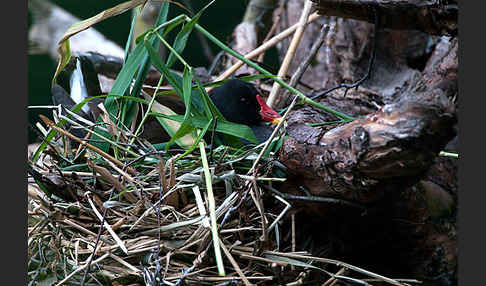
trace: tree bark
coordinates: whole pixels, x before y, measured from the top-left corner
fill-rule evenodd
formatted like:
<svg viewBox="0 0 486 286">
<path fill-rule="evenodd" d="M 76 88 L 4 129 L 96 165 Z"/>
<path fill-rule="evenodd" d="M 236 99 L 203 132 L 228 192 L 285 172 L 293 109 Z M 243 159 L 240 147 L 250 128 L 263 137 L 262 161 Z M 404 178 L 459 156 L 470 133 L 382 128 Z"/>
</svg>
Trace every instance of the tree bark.
<svg viewBox="0 0 486 286">
<path fill-rule="evenodd" d="M 436 28 L 419 23 L 412 27 L 397 17 L 397 25 L 387 20 L 402 4 L 413 5 L 432 14 L 430 0 L 419 5 L 412 1 L 319 1 L 325 4 L 334 3 L 333 10 L 322 5 L 325 16 L 308 26 L 290 69 L 289 75 L 296 70 L 308 52 L 322 25 L 329 25 L 329 32 L 323 45 L 297 87 L 311 96 L 341 83 L 352 83 L 363 77 L 367 70 L 372 50 L 374 27 L 372 10 L 335 4 L 358 2 L 376 6 L 381 9 L 384 28 L 380 28 L 376 44 L 376 56 L 370 77 L 358 87 L 348 90 L 338 89 L 316 100 L 320 103 L 360 119 L 351 122 L 315 127 L 309 124 L 339 120 L 335 116 L 309 106 L 300 106 L 290 113 L 287 122 L 287 137 L 280 150 L 279 159 L 287 168 L 289 177 L 279 190 L 284 193 L 302 197 L 311 196 L 322 201 L 291 200 L 301 235 L 297 235 L 297 247 L 312 248 L 312 253 L 325 253 L 329 256 L 379 269 L 383 274 L 406 275 L 423 281 L 427 285 L 443 285 L 457 282 L 456 212 L 457 194 L 457 159 L 438 157 L 440 150 L 457 150 L 458 42 L 457 37 L 437 36 L 457 23 Z M 289 0 L 282 17 L 281 29 L 296 23 L 304 1 Z M 282 42 L 278 47 L 280 54 L 284 55 L 289 43 Z M 313 247 L 306 246 L 310 236 L 316 243 Z M 391 10 L 386 12 L 385 2 Z"/>
<path fill-rule="evenodd" d="M 380 13 L 380 21 L 384 28 L 407 30 L 417 30 L 434 35 L 448 35 L 453 36 L 457 35 L 458 26 L 457 28 L 458 10 L 457 1 L 425 1 L 403 0 L 382 1 L 374 0 L 312 0 L 316 5 L 319 14 L 330 16 L 334 16 L 364 21 L 371 23 L 375 23 L 375 11 Z"/>
</svg>

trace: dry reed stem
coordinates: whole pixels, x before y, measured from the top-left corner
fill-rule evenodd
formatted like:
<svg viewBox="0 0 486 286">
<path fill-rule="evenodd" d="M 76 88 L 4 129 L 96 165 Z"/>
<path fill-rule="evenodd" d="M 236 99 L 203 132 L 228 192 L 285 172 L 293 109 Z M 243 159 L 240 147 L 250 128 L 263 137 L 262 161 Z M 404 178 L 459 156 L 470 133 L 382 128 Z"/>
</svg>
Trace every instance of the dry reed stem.
<svg viewBox="0 0 486 286">
<path fill-rule="evenodd" d="M 251 59 L 255 57 L 264 52 L 292 34 L 298 28 L 299 24 L 297 23 L 292 26 L 286 29 L 273 37 L 269 40 L 252 51 L 244 56 L 246 59 Z M 219 81 L 227 78 L 228 77 L 241 67 L 244 63 L 243 61 L 239 60 L 229 68 L 223 73 L 217 77 L 214 81 Z M 313 14 L 309 16 L 307 23 L 311 23 L 320 17 L 317 13 L 313 13 Z M 207 88 L 206 91 L 209 92 L 214 88 Z"/>
<path fill-rule="evenodd" d="M 101 177 L 108 181 L 117 191 L 121 193 L 126 189 L 122 184 L 117 178 L 113 176 L 109 170 L 101 166 L 96 165 L 95 163 L 88 159 L 87 162 L 88 166 L 90 166 L 96 173 L 100 174 L 100 178 Z M 128 192 L 126 192 L 122 194 L 122 196 L 132 203 L 136 203 L 138 200 L 134 195 Z M 111 165 L 112 167 L 123 175 L 127 176 L 129 180 L 133 181 L 135 180 L 114 165 Z M 106 162 L 113 163 L 109 161 L 108 161 Z"/>
<path fill-rule="evenodd" d="M 77 268 L 57 284 L 54 286 L 59 286 L 63 284 L 69 280 L 69 279 L 77 273 L 85 269 L 88 265 L 89 264 L 86 264 Z M 97 264 L 109 256 L 110 253 L 106 253 L 102 255 L 102 256 L 95 260 L 91 262 L 91 265 Z"/>
<path fill-rule="evenodd" d="M 117 244 L 124 253 L 128 255 L 128 251 L 126 247 L 123 242 L 113 230 L 110 225 L 105 221 L 107 220 L 103 220 L 103 217 L 96 208 L 93 202 L 89 196 L 88 192 L 85 196 L 87 197 L 88 201 L 94 212 L 99 219 L 104 222 L 103 225 L 108 231 L 112 237 L 113 237 Z"/>
<path fill-rule="evenodd" d="M 139 269 L 127 262 L 118 256 L 112 253 L 109 253 L 109 256 L 121 264 L 127 267 L 132 272 L 133 272 L 132 274 L 136 275 L 141 276 L 140 272 L 142 272 Z"/>
<path fill-rule="evenodd" d="M 329 25 L 323 24 L 320 30 L 318 37 L 314 41 L 308 53 L 301 63 L 297 68 L 293 74 L 289 82 L 289 86 L 295 87 L 297 83 L 298 83 L 312 61 L 315 57 L 318 51 L 324 42 L 327 36 L 327 33 L 329 29 Z M 276 105 L 279 106 L 286 101 L 290 93 L 291 92 L 287 90 L 281 94 L 279 98 L 275 102 Z"/>
<path fill-rule="evenodd" d="M 254 285 L 252 284 L 251 284 L 242 271 L 238 264 L 234 259 L 230 252 L 221 240 L 221 238 L 217 238 L 219 239 L 219 243 L 221 248 L 235 270 L 241 278 L 244 284 L 247 286 Z"/>
<path fill-rule="evenodd" d="M 281 13 L 282 15 L 285 6 L 285 2 L 287 2 L 281 0 L 277 9 L 277 11 L 274 17 L 273 18 L 273 23 L 269 31 L 262 42 L 262 44 L 266 43 L 275 32 L 278 26 L 278 24 L 280 21 Z M 263 62 L 264 58 L 264 53 L 261 53 L 258 57 L 257 61 L 259 62 Z"/>
<path fill-rule="evenodd" d="M 339 280 L 334 277 L 331 277 L 331 278 L 327 280 L 324 284 L 321 285 L 323 286 L 331 286 L 337 283 Z M 347 269 L 344 267 L 340 269 L 335 275 L 340 275 L 346 272 Z"/>
<path fill-rule="evenodd" d="M 107 111 L 104 106 L 101 102 L 97 107 L 101 110 L 100 115 L 102 119 L 106 124 L 108 132 L 112 135 L 113 138 L 117 138 L 120 137 L 122 143 L 123 142 L 128 142 L 127 138 L 124 134 L 118 127 L 111 119 L 108 112 Z"/>
<path fill-rule="evenodd" d="M 306 0 L 300 19 L 292 40 L 277 75 L 279 78 L 283 79 L 287 73 L 291 62 L 295 54 L 295 52 L 299 44 L 304 32 L 310 12 L 313 3 L 309 0 Z M 273 107 L 277 95 L 280 88 L 280 83 L 274 82 L 272 89 L 266 103 L 269 107 Z"/>
<path fill-rule="evenodd" d="M 363 269 L 343 262 L 337 260 L 318 257 L 304 255 L 293 253 L 287 253 L 271 251 L 265 251 L 265 253 L 286 257 L 297 259 L 311 259 L 319 262 L 337 265 L 338 266 L 345 267 L 349 269 L 360 273 L 369 276 L 373 277 L 397 286 L 405 286 L 405 285 L 395 280 Z"/>
<path fill-rule="evenodd" d="M 265 216 L 263 201 L 262 201 L 260 193 L 256 183 L 256 180 L 252 180 L 252 187 L 254 187 L 250 190 L 250 194 L 260 215 L 261 219 L 262 230 L 262 234 L 260 238 L 263 241 L 267 241 L 268 238 L 267 225 L 268 222 Z"/>
<path fill-rule="evenodd" d="M 114 163 L 118 166 L 122 168 L 124 167 L 124 164 L 120 161 L 97 147 L 92 145 L 81 139 L 75 136 L 61 128 L 57 127 L 52 121 L 43 115 L 42 114 L 38 116 L 43 120 L 43 122 L 51 128 L 75 141 L 89 149 Z M 126 169 L 131 175 L 135 175 L 135 171 L 131 168 L 130 167 Z"/>
<path fill-rule="evenodd" d="M 64 219 L 62 222 L 75 228 L 85 233 L 94 237 L 95 239 L 97 236 L 97 234 L 72 221 L 68 219 Z"/>
</svg>

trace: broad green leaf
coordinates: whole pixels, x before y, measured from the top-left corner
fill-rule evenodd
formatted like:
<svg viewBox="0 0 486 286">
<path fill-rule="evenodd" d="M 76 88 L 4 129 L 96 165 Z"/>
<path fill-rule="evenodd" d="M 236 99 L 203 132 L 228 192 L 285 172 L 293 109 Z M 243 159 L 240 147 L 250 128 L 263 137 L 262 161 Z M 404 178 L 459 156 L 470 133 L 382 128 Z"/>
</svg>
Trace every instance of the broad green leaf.
<svg viewBox="0 0 486 286">
<path fill-rule="evenodd" d="M 191 97 L 192 73 L 192 69 L 185 67 L 183 73 L 183 100 L 186 107 L 184 118 L 184 120 L 175 135 L 171 138 L 167 147 L 168 148 L 171 143 L 183 136 L 193 131 L 194 127 L 192 126 L 190 121 L 191 107 Z"/>
<path fill-rule="evenodd" d="M 144 56 L 140 63 L 140 68 L 137 75 L 132 89 L 131 96 L 135 97 L 139 96 L 141 90 L 147 74 L 151 67 L 151 63 L 150 59 L 146 50 L 143 51 Z M 126 126 L 130 125 L 132 120 L 135 116 L 135 105 L 131 102 L 125 102 L 122 111 L 121 117 Z M 167 21 L 167 17 L 169 9 L 169 5 L 167 2 L 162 4 L 155 26 L 160 25 Z M 159 44 L 158 38 L 153 35 L 148 40 L 155 49 L 158 50 Z"/>
<path fill-rule="evenodd" d="M 57 68 L 53 78 L 53 84 L 61 71 L 66 65 L 69 61 L 70 57 L 69 38 L 74 35 L 89 28 L 95 24 L 100 22 L 106 19 L 123 13 L 139 5 L 144 4 L 148 0 L 131 0 L 118 5 L 109 9 L 105 10 L 98 14 L 73 25 L 67 30 L 58 42 L 58 46 L 59 60 Z"/>
<path fill-rule="evenodd" d="M 197 146 L 211 125 L 213 121 L 212 119 L 208 121 L 208 122 L 202 129 L 193 145 L 181 155 L 176 158 L 176 161 L 184 157 L 188 154 L 192 152 Z"/>
<path fill-rule="evenodd" d="M 180 85 L 175 79 L 173 75 L 162 61 L 160 57 L 152 46 L 145 40 L 144 45 L 146 49 L 148 52 L 153 64 L 156 68 L 168 81 L 175 90 L 177 94 L 181 97 L 181 100 L 183 98 L 183 94 L 182 89 Z"/>
<path fill-rule="evenodd" d="M 181 125 L 178 121 L 168 118 L 157 118 L 158 121 L 171 137 L 177 132 Z M 154 101 L 151 109 L 151 113 L 155 112 L 155 114 L 162 114 L 165 116 L 177 116 L 177 114 L 168 107 L 161 104 L 156 101 Z M 187 135 L 174 141 L 183 148 L 188 148 L 194 143 L 195 139 L 191 135 Z M 146 100 L 151 100 L 147 94 L 143 94 Z"/>
<path fill-rule="evenodd" d="M 258 142 L 253 132 L 248 126 L 241 124 L 220 120 L 216 127 L 216 131 L 222 133 L 234 136 L 239 138 L 243 138 L 251 142 L 256 144 Z M 191 116 L 191 124 L 195 127 L 199 128 L 203 128 L 211 119 L 195 116 Z M 183 122 L 185 118 L 181 115 L 168 115 L 161 113 L 152 113 L 152 115 L 165 118 L 179 122 Z"/>
</svg>

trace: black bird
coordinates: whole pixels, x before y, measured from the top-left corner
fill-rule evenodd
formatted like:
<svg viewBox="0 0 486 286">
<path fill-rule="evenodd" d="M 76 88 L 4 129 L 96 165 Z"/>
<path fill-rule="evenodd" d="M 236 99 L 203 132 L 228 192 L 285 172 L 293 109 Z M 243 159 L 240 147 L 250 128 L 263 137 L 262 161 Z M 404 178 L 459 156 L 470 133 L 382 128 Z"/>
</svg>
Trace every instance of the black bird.
<svg viewBox="0 0 486 286">
<path fill-rule="evenodd" d="M 251 84 L 238 79 L 231 79 L 226 82 L 212 91 L 210 98 L 226 120 L 231 122 L 248 125 L 251 128 L 259 142 L 263 142 L 269 137 L 274 129 L 263 122 L 278 123 L 282 116 L 265 104 L 265 101 L 259 94 L 258 90 Z M 69 109 L 82 100 L 87 97 L 101 94 L 100 86 L 94 66 L 88 55 L 83 55 L 73 58 L 66 70 L 62 72 L 58 80 L 59 84 L 54 85 L 51 91 L 54 104 L 60 104 Z M 140 136 L 152 143 L 168 142 L 170 138 L 163 128 L 154 117 L 150 117 L 144 124 L 144 129 Z M 173 97 L 164 96 L 156 99 L 162 104 L 180 114 L 184 113 L 185 109 L 183 102 L 177 97 Z M 101 100 L 92 101 L 93 104 L 85 105 L 80 115 L 91 120 L 95 119 L 98 115 L 96 106 Z"/>
<path fill-rule="evenodd" d="M 236 123 L 244 124 L 250 127 L 259 142 L 265 141 L 271 134 L 273 130 L 270 126 L 267 126 L 264 122 L 270 122 L 274 124 L 278 123 L 282 116 L 272 109 L 266 104 L 264 99 L 260 96 L 258 91 L 252 84 L 236 79 L 231 79 L 221 86 L 214 89 L 210 96 L 211 99 L 226 120 Z"/>
</svg>

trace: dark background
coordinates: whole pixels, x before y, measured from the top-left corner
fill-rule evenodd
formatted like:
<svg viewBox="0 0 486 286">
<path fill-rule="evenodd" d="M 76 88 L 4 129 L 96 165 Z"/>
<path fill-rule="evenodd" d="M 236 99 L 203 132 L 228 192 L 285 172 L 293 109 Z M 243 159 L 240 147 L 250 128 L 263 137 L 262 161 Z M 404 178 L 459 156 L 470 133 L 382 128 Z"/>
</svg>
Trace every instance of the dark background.
<svg viewBox="0 0 486 286">
<path fill-rule="evenodd" d="M 233 30 L 242 20 L 248 1 L 244 0 L 234 1 L 220 0 L 214 2 L 202 15 L 198 23 L 223 42 L 230 43 Z M 50 92 L 50 84 L 56 68 L 57 62 L 47 55 L 28 55 L 27 79 L 28 87 L 28 106 L 52 104 Z M 124 1 L 104 0 L 86 0 L 80 1 L 52 0 L 51 2 L 66 10 L 82 20 L 93 16 Z M 127 12 L 96 24 L 94 28 L 124 49 L 130 28 L 131 12 Z M 210 64 L 202 52 L 202 48 L 197 36 L 193 31 L 183 54 L 185 60 L 192 66 L 196 67 L 201 66 L 208 68 Z M 35 125 L 39 120 L 38 114 L 43 114 L 52 118 L 51 112 L 44 109 L 28 109 L 28 124 Z M 192 8 L 196 13 L 210 1 L 190 0 Z M 179 15 L 184 12 L 181 8 L 171 4 L 169 10 L 169 19 Z M 37 141 L 35 135 L 29 127 L 28 144 Z M 214 56 L 219 52 L 219 48 L 208 40 Z M 176 28 L 168 37 L 170 44 L 180 28 Z M 28 18 L 28 28 L 33 22 L 29 11 Z M 177 63 L 173 68 L 178 68 Z"/>
</svg>

